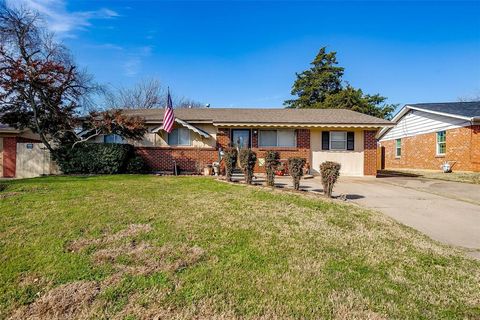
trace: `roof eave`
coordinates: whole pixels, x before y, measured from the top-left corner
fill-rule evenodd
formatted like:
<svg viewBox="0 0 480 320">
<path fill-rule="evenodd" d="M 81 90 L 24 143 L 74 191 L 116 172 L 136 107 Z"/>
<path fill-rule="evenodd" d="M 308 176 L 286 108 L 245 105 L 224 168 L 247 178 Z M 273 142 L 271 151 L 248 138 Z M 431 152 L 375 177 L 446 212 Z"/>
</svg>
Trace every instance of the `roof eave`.
<svg viewBox="0 0 480 320">
<path fill-rule="evenodd" d="M 415 110 L 425 112 L 427 113 L 440 115 L 459 119 L 472 122 L 480 122 L 480 117 L 467 117 L 453 114 L 435 111 L 417 107 L 413 105 L 406 105 L 392 118 L 392 122 L 396 123 L 410 110 Z M 392 128 L 390 127 L 386 127 L 381 129 L 379 133 L 377 135 L 377 139 L 382 139 L 382 137 Z"/>
<path fill-rule="evenodd" d="M 10 128 L 6 129 L 0 129 L 0 133 L 17 134 L 21 133 L 25 130 L 21 130 Z"/>
<path fill-rule="evenodd" d="M 468 121 L 472 121 L 473 118 L 454 114 L 436 111 L 428 110 L 429 109 L 420 108 L 415 106 L 407 105 L 406 107 L 410 109 L 416 110 L 433 114 L 435 114 L 450 117 Z"/>
<path fill-rule="evenodd" d="M 300 123 L 278 122 L 274 123 L 256 122 L 214 122 L 213 125 L 218 127 L 219 126 L 245 126 L 268 127 L 310 127 L 314 128 L 327 127 L 347 127 L 370 128 L 377 128 L 392 127 L 396 124 L 392 123 L 387 123 L 383 124 L 379 123 Z"/>
</svg>

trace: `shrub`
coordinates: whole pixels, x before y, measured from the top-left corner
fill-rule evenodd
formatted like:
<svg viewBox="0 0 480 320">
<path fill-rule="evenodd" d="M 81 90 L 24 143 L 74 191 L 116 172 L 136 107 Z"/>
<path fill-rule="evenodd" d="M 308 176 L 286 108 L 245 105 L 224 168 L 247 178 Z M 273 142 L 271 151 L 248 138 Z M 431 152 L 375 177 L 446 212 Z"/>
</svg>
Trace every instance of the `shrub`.
<svg viewBox="0 0 480 320">
<path fill-rule="evenodd" d="M 223 158 L 225 165 L 225 171 L 226 177 L 228 181 L 231 181 L 233 170 L 235 167 L 237 160 L 237 151 L 235 148 L 231 148 L 224 151 L 224 155 Z"/>
<path fill-rule="evenodd" d="M 148 171 L 148 167 L 145 162 L 143 158 L 141 156 L 135 155 L 129 159 L 126 168 L 126 172 L 131 173 L 143 173 L 147 171 Z"/>
<path fill-rule="evenodd" d="M 340 170 L 341 166 L 339 163 L 328 161 L 324 162 L 320 165 L 320 170 L 322 179 L 322 183 L 325 195 L 330 198 L 332 194 L 334 184 L 335 184 L 340 174 Z"/>
<path fill-rule="evenodd" d="M 253 176 L 254 168 L 256 163 L 257 157 L 255 152 L 254 152 L 250 149 L 244 149 L 240 150 L 239 155 L 240 165 L 244 174 L 246 184 L 251 184 Z"/>
<path fill-rule="evenodd" d="M 267 151 L 265 157 L 265 166 L 267 177 L 267 185 L 270 186 L 274 186 L 275 175 L 275 171 L 276 171 L 280 164 L 279 157 L 279 153 L 275 151 Z"/>
<path fill-rule="evenodd" d="M 303 175 L 303 168 L 307 160 L 303 158 L 299 158 L 293 157 L 288 159 L 288 169 L 289 173 L 292 177 L 293 181 L 293 185 L 295 190 L 299 190 L 300 182 L 300 180 Z"/>
<path fill-rule="evenodd" d="M 66 174 L 113 174 L 125 172 L 129 159 L 134 156 L 134 151 L 133 146 L 128 144 L 98 143 L 84 143 L 76 145 L 73 149 L 70 145 L 61 146 L 53 152 L 53 157 L 59 166 L 62 172 Z"/>
</svg>

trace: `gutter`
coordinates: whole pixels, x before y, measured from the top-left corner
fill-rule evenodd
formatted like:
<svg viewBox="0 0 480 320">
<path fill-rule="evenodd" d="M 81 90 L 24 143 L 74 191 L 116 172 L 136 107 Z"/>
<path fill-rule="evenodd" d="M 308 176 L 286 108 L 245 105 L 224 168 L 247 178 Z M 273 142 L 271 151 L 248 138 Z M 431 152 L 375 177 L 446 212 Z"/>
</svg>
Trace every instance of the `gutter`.
<svg viewBox="0 0 480 320">
<path fill-rule="evenodd" d="M 315 128 L 328 127 L 338 127 L 342 128 L 346 127 L 369 128 L 379 128 L 392 127 L 396 125 L 393 123 L 378 124 L 372 123 L 297 123 L 279 122 L 275 123 L 255 122 L 224 122 L 218 123 L 214 122 L 213 125 L 218 127 L 219 126 L 233 127 L 231 126 L 239 127 L 246 126 L 269 127 L 303 127 L 307 128 L 311 127 Z"/>
</svg>

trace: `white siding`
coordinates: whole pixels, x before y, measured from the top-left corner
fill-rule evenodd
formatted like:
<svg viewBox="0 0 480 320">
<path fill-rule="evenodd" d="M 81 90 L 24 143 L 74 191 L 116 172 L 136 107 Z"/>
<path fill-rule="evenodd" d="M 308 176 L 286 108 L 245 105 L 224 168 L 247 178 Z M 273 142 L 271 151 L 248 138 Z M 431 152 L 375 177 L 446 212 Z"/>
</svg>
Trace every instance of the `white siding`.
<svg viewBox="0 0 480 320">
<path fill-rule="evenodd" d="M 416 110 L 410 110 L 389 132 L 382 137 L 381 141 L 402 138 L 422 134 L 434 132 L 471 125 L 468 121 L 445 116 L 428 113 Z"/>
<path fill-rule="evenodd" d="M 168 147 L 168 134 L 162 130 L 157 133 L 150 132 L 153 129 L 158 127 L 158 125 L 149 125 L 148 128 L 149 132 L 147 132 L 144 137 L 141 141 L 131 141 L 127 140 L 127 144 L 128 143 L 132 144 L 137 147 Z M 210 134 L 210 138 L 205 138 L 196 133 L 192 131 L 191 132 L 192 143 L 191 148 L 216 148 L 216 142 L 217 128 L 210 124 L 195 124 L 196 127 L 205 131 Z M 100 135 L 93 139 L 92 138 L 92 142 L 100 143 L 104 143 L 104 136 Z M 183 127 L 181 126 L 174 126 L 177 127 Z"/>
<path fill-rule="evenodd" d="M 318 175 L 320 170 L 320 164 L 326 161 L 333 161 L 341 164 L 340 172 L 341 176 L 364 176 L 364 143 L 363 130 L 344 130 L 347 131 L 355 131 L 354 150 L 352 151 L 346 151 L 322 150 L 321 147 L 322 142 L 321 139 L 322 131 L 319 129 L 312 129 L 311 132 L 312 167 L 313 174 Z"/>
</svg>

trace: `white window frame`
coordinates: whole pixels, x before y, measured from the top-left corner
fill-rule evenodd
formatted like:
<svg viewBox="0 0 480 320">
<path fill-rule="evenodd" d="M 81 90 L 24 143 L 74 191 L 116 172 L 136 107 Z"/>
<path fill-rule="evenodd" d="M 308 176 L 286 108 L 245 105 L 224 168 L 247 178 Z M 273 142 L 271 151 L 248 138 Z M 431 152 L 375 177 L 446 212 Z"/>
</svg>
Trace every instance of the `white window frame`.
<svg viewBox="0 0 480 320">
<path fill-rule="evenodd" d="M 345 151 L 347 150 L 348 136 L 347 132 L 345 131 L 330 131 L 329 138 L 329 150 L 338 151 Z M 333 140 L 333 134 L 331 133 L 343 133 L 345 138 L 344 140 Z M 332 142 L 340 142 L 343 141 L 345 146 L 344 148 L 334 148 L 331 146 L 333 146 Z"/>
<path fill-rule="evenodd" d="M 396 158 L 400 158 L 401 157 L 402 149 L 402 144 L 401 140 L 403 139 L 399 138 L 397 139 L 395 139 L 395 156 Z M 400 148 L 397 143 L 398 143 L 399 140 L 400 144 Z M 398 150 L 400 150 L 400 155 L 398 154 Z"/>
<path fill-rule="evenodd" d="M 187 144 L 179 144 L 179 140 L 180 134 L 177 134 L 177 143 L 175 144 L 171 144 L 170 141 L 170 133 L 168 133 L 167 140 L 167 144 L 170 146 L 191 146 L 192 144 L 192 139 L 190 129 L 186 128 L 178 127 L 180 128 L 175 128 L 172 130 L 186 130 L 188 133 L 188 139 L 189 143 Z"/>
<path fill-rule="evenodd" d="M 276 148 L 296 148 L 297 146 L 297 131 L 294 129 L 261 129 L 263 130 L 258 130 L 258 147 L 261 148 L 267 148 L 271 147 Z M 283 146 L 279 145 L 278 135 L 278 131 L 288 131 L 293 132 L 294 138 L 294 145 L 292 146 Z M 262 131 L 275 131 L 276 133 L 276 144 L 277 145 L 273 146 L 262 145 L 260 139 L 261 135 L 260 132 Z"/>
<path fill-rule="evenodd" d="M 446 152 L 446 130 L 442 130 L 437 132 L 436 133 L 436 155 L 439 156 L 445 156 Z M 445 140 L 442 142 L 439 141 L 439 134 L 441 133 L 443 132 L 445 136 Z M 445 146 L 445 151 L 444 153 L 440 153 L 440 144 L 444 144 Z"/>
</svg>

